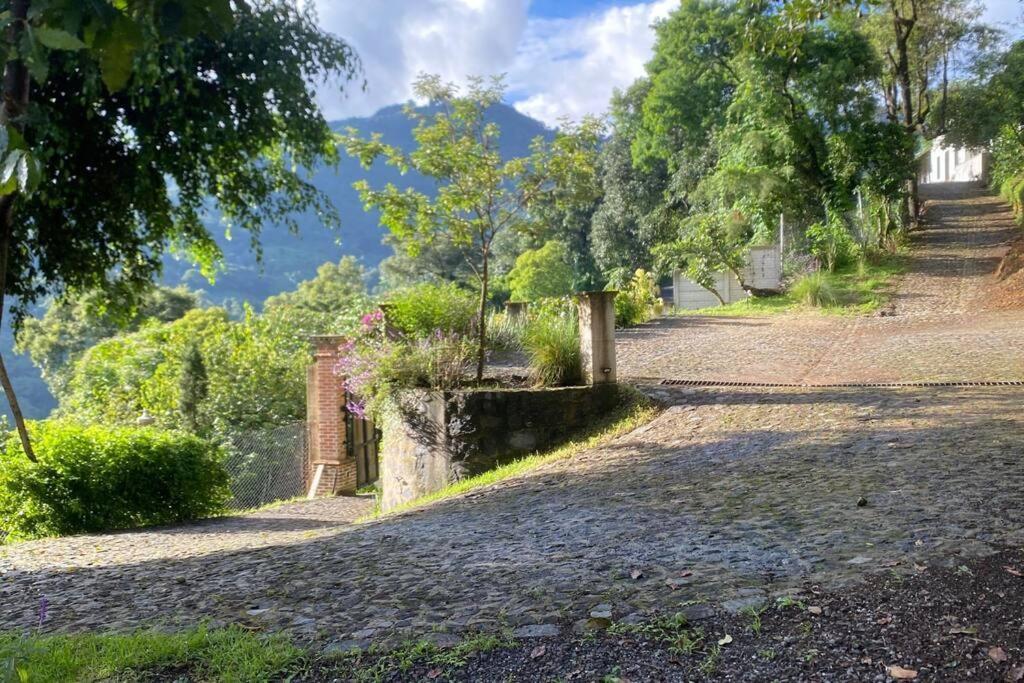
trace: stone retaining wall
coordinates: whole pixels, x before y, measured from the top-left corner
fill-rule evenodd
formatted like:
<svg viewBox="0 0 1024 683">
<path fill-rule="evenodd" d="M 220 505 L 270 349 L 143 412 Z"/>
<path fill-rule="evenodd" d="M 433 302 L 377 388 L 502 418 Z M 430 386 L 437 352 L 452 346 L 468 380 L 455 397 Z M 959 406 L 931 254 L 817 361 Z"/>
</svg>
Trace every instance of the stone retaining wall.
<svg viewBox="0 0 1024 683">
<path fill-rule="evenodd" d="M 619 403 L 619 390 L 615 384 L 595 386 L 521 390 L 475 390 L 451 392 L 412 391 L 402 395 L 399 406 L 386 424 L 381 459 L 382 509 L 387 510 L 426 494 L 442 489 L 449 484 L 567 440 L 571 435 L 613 409 Z"/>
</svg>

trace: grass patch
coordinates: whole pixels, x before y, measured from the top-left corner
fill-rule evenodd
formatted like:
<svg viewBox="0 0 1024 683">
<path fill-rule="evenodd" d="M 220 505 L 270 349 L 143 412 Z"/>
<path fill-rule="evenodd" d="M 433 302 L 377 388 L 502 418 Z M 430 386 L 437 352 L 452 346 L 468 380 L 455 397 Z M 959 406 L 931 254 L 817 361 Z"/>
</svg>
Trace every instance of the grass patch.
<svg viewBox="0 0 1024 683">
<path fill-rule="evenodd" d="M 703 629 L 690 624 L 683 613 L 659 616 L 649 621 L 633 624 L 615 623 L 609 629 L 609 633 L 613 635 L 633 635 L 667 647 L 670 653 L 681 655 L 690 655 L 700 650 L 703 646 L 705 639 L 705 634 Z"/>
<path fill-rule="evenodd" d="M 876 256 L 842 268 L 833 273 L 822 273 L 823 286 L 829 289 L 835 300 L 834 304 L 816 307 L 807 305 L 801 298 L 801 292 L 793 290 L 774 296 L 752 297 L 727 305 L 689 311 L 677 311 L 675 315 L 740 316 L 763 316 L 794 312 L 817 312 L 834 315 L 860 315 L 873 313 L 887 304 L 893 295 L 896 278 L 907 270 L 907 258 L 903 253 Z"/>
<path fill-rule="evenodd" d="M 155 631 L 141 631 L 129 634 L 27 635 L 9 633 L 0 635 L 0 670 L 5 680 L 62 683 L 66 681 L 134 681 L 155 679 L 240 682 L 256 682 L 282 679 L 286 670 L 298 664 L 303 654 L 286 636 L 256 634 L 237 627 L 213 630 L 202 626 L 183 633 L 163 633 Z"/>
<path fill-rule="evenodd" d="M 534 454 L 451 484 L 441 490 L 425 495 L 384 512 L 377 510 L 356 521 L 365 521 L 377 517 L 391 515 L 417 508 L 526 473 L 542 465 L 572 457 L 584 451 L 597 447 L 650 421 L 656 416 L 659 410 L 651 401 L 637 391 L 621 385 L 619 389 L 623 397 L 623 403 L 608 415 L 596 422 L 585 432 L 576 438 L 548 452 Z"/>
<path fill-rule="evenodd" d="M 394 673 L 400 673 L 414 681 L 423 677 L 409 677 L 410 671 L 426 669 L 432 670 L 434 679 L 447 680 L 458 669 L 466 665 L 471 658 L 479 654 L 502 648 L 510 648 L 516 643 L 507 629 L 498 634 L 480 633 L 471 635 L 452 647 L 442 649 L 429 640 L 415 640 L 385 652 L 379 651 L 372 647 L 366 652 L 360 652 L 339 656 L 338 667 L 325 666 L 331 680 L 350 680 L 359 683 L 374 683 L 385 680 Z"/>
</svg>

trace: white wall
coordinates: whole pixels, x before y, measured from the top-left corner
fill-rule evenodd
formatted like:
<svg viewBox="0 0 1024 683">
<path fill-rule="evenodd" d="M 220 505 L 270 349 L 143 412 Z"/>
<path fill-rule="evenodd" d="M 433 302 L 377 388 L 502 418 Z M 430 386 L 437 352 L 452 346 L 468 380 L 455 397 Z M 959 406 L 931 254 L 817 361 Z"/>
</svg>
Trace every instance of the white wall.
<svg viewBox="0 0 1024 683">
<path fill-rule="evenodd" d="M 758 290 L 777 291 L 781 290 L 781 260 L 778 246 L 751 247 L 743 273 L 744 283 L 749 287 Z M 680 269 L 673 272 L 673 301 L 675 308 L 683 310 L 692 310 L 712 307 L 720 305 L 718 299 L 709 291 L 686 277 Z M 727 304 L 736 302 L 748 297 L 749 293 L 744 290 L 740 282 L 732 272 L 719 272 L 714 275 L 714 287 Z"/>
<path fill-rule="evenodd" d="M 709 291 L 686 277 L 681 270 L 675 270 L 673 276 L 673 294 L 674 304 L 677 309 L 690 310 L 712 307 L 720 305 L 718 299 Z M 714 287 L 727 303 L 733 303 L 749 296 L 743 289 L 735 275 L 730 272 L 723 273 L 719 272 L 714 275 Z"/>
<path fill-rule="evenodd" d="M 935 139 L 929 152 L 921 161 L 919 171 L 919 182 L 924 183 L 963 182 L 983 180 L 985 172 L 985 152 L 981 150 L 974 150 L 961 147 L 944 146 L 941 137 Z"/>
</svg>

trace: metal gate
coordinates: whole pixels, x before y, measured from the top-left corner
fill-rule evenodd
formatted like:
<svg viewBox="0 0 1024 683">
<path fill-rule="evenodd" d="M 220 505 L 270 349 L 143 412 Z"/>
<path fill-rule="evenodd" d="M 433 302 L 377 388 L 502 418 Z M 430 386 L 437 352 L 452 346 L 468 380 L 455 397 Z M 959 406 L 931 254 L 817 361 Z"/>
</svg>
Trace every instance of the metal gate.
<svg viewBox="0 0 1024 683">
<path fill-rule="evenodd" d="M 358 417 L 350 412 L 346 411 L 346 449 L 348 457 L 356 459 L 357 487 L 363 487 L 374 483 L 378 478 L 378 446 L 380 439 L 380 432 L 376 428 L 372 420 Z"/>
</svg>

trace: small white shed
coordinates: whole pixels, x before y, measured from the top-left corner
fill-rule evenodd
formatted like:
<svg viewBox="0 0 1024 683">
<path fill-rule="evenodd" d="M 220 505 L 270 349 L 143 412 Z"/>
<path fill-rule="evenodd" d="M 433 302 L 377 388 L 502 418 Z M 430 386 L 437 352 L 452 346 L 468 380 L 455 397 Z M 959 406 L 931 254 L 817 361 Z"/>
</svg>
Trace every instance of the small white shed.
<svg viewBox="0 0 1024 683">
<path fill-rule="evenodd" d="M 935 183 L 980 181 L 986 179 L 988 155 L 986 150 L 947 146 L 943 143 L 943 138 L 939 137 L 932 141 L 930 149 L 919 160 L 919 180 L 922 184 Z"/>
<path fill-rule="evenodd" d="M 676 309 L 691 310 L 712 307 L 720 305 L 718 299 L 709 291 L 686 277 L 683 271 L 677 270 L 673 272 L 673 301 Z M 727 304 L 741 300 L 749 296 L 736 277 L 732 272 L 719 272 L 714 275 L 714 287 Z"/>
<path fill-rule="evenodd" d="M 746 265 L 742 273 L 744 280 L 742 284 L 732 272 L 719 272 L 714 275 L 714 287 L 727 304 L 743 300 L 750 295 L 743 286 L 760 291 L 779 291 L 781 287 L 781 258 L 778 246 L 752 247 L 749 252 Z M 686 277 L 683 271 L 677 270 L 673 272 L 673 301 L 675 308 L 683 310 L 693 310 L 721 305 L 711 292 Z"/>
</svg>

